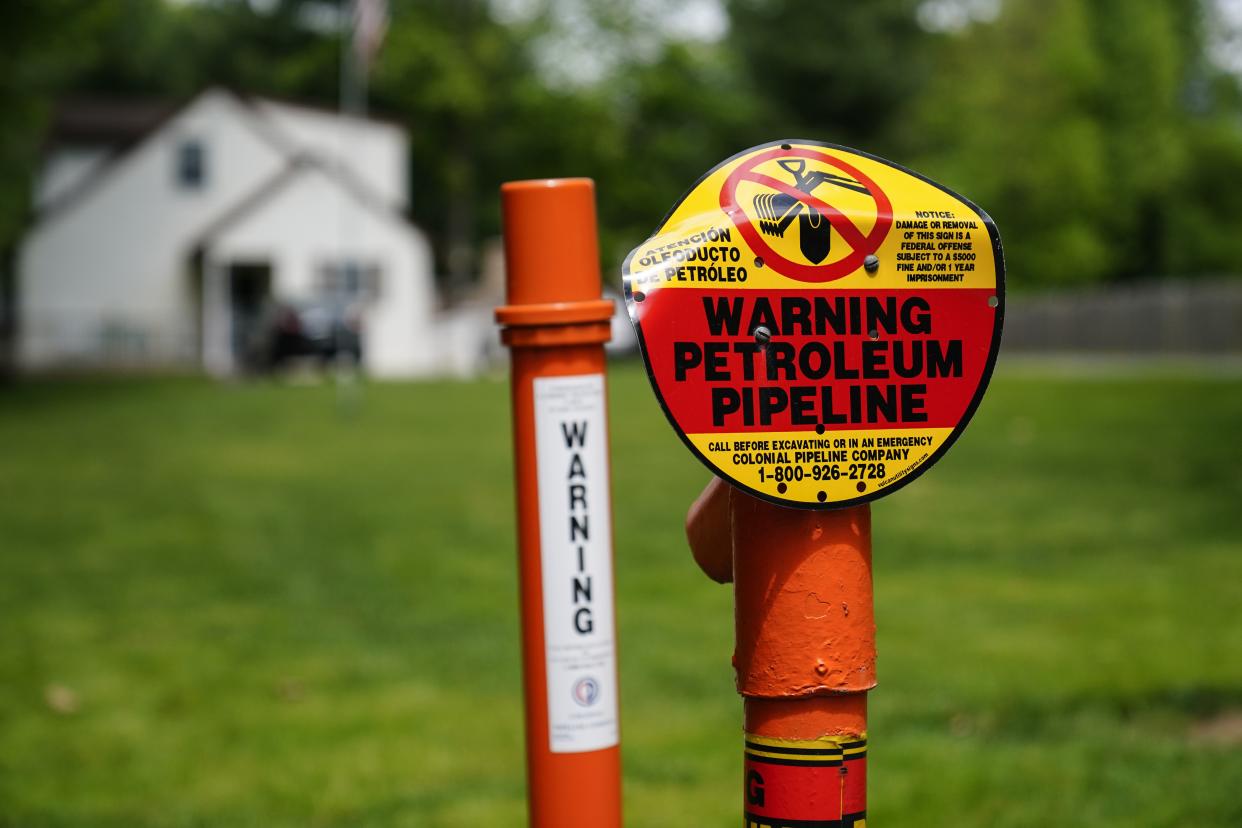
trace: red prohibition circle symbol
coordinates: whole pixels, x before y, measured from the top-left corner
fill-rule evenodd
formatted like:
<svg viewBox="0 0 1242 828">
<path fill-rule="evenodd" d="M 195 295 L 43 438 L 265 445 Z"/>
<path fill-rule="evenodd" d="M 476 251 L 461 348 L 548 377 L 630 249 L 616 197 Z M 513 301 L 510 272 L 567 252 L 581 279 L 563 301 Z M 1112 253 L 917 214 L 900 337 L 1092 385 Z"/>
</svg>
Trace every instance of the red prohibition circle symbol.
<svg viewBox="0 0 1242 828">
<path fill-rule="evenodd" d="M 843 277 L 861 268 L 867 256 L 877 251 L 893 224 L 892 206 L 887 196 L 872 179 L 853 166 L 839 159 L 819 151 L 798 147 L 789 149 L 775 148 L 757 155 L 737 167 L 727 178 L 720 193 L 720 205 L 755 253 L 782 275 L 804 282 L 829 282 Z M 827 264 L 814 264 L 791 261 L 777 253 L 758 231 L 754 220 L 737 204 L 737 187 L 743 181 L 753 182 L 795 200 L 799 205 L 816 210 L 828 220 L 830 226 L 851 250 L 845 257 Z M 844 213 L 817 197 L 788 183 L 756 171 L 758 165 L 776 158 L 801 158 L 823 162 L 843 172 L 867 190 L 876 204 L 876 220 L 870 231 L 865 233 Z"/>
</svg>

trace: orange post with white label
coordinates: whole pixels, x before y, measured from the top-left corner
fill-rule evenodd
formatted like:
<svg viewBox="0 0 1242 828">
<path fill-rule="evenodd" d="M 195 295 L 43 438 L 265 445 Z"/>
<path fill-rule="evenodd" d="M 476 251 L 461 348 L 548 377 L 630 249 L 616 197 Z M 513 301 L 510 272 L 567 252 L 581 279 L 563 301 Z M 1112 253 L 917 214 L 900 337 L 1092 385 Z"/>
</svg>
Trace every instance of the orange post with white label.
<svg viewBox="0 0 1242 828">
<path fill-rule="evenodd" d="M 785 508 L 754 497 L 715 478 L 689 510 L 686 528 L 693 556 L 710 578 L 734 584 L 736 639 L 734 660 L 738 691 L 743 695 L 745 708 L 744 809 L 746 825 L 828 824 L 852 828 L 866 825 L 866 694 L 877 683 L 869 505 L 819 512 Z"/>
<path fill-rule="evenodd" d="M 496 311 L 504 343 L 510 348 L 528 783 L 530 823 L 535 828 L 582 826 L 619 828 L 621 821 L 615 619 L 613 607 L 611 494 L 608 464 L 604 343 L 609 340 L 613 303 L 601 298 L 593 183 L 589 178 L 510 182 L 501 187 L 507 276 L 507 304 Z"/>
</svg>

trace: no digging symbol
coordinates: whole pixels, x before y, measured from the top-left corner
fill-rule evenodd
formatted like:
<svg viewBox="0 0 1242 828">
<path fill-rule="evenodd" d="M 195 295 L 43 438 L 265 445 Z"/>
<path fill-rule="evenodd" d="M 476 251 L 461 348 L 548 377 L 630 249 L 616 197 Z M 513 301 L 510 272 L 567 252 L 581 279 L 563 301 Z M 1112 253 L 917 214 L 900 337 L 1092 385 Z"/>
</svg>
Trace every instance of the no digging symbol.
<svg viewBox="0 0 1242 828">
<path fill-rule="evenodd" d="M 758 154 L 739 166 L 727 178 L 720 194 L 720 206 L 762 261 L 787 277 L 808 282 L 826 282 L 841 278 L 863 266 L 866 257 L 877 251 L 893 225 L 892 205 L 881 187 L 856 167 L 840 159 L 812 149 L 790 146 L 788 150 L 780 147 Z M 834 188 L 870 197 L 874 201 L 875 219 L 871 228 L 864 232 L 850 216 L 831 204 L 832 197 L 823 191 Z M 770 239 L 783 238 L 793 230 L 795 219 L 802 261 L 796 261 L 774 250 Z M 752 197 L 749 209 L 739 204 L 739 186 L 748 181 L 765 190 Z M 834 231 L 849 253 L 824 265 L 831 251 Z M 784 180 L 757 169 L 773 159 L 792 180 Z"/>
<path fill-rule="evenodd" d="M 624 266 L 625 295 L 652 384 L 669 420 L 688 447 L 709 469 L 741 489 L 775 503 L 813 509 L 842 507 L 876 499 L 908 484 L 935 463 L 961 434 L 981 400 L 996 361 L 1004 309 L 1003 256 L 992 219 L 967 200 L 913 172 L 865 153 L 810 141 L 775 142 L 744 151 L 711 169 L 680 199 L 652 236 L 631 253 Z"/>
</svg>

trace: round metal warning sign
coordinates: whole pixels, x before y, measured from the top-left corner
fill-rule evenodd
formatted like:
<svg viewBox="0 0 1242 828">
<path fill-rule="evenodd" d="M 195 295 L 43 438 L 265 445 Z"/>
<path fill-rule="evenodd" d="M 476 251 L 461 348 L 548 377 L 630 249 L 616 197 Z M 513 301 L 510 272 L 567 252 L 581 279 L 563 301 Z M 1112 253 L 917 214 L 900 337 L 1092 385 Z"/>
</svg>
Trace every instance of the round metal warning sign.
<svg viewBox="0 0 1242 828">
<path fill-rule="evenodd" d="M 652 237 L 631 252 L 624 266 L 625 295 L 651 381 L 668 417 L 687 445 L 712 471 L 745 490 L 773 502 L 808 508 L 840 507 L 876 499 L 910 482 L 939 458 L 963 430 L 987 387 L 999 346 L 1004 306 L 1003 261 L 999 236 L 991 219 L 973 203 L 917 174 L 882 159 L 842 147 L 802 140 L 761 145 L 734 156 L 707 173 L 673 208 Z"/>
</svg>

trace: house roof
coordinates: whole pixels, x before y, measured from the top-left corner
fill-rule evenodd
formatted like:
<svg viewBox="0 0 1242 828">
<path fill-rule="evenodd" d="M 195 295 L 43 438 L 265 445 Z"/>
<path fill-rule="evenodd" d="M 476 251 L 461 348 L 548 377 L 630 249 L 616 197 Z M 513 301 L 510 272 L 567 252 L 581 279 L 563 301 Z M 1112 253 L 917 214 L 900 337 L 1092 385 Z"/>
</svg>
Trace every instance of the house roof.
<svg viewBox="0 0 1242 828">
<path fill-rule="evenodd" d="M 176 103 L 165 100 L 143 100 L 108 98 L 68 98 L 58 103 L 54 109 L 44 147 L 61 144 L 106 146 L 113 149 L 130 145 L 158 126 L 171 114 L 180 108 Z"/>
<path fill-rule="evenodd" d="M 270 179 L 258 185 L 206 226 L 210 231 L 222 220 L 253 206 L 252 199 L 261 199 L 273 187 L 283 186 L 285 174 L 313 164 L 351 191 L 363 204 L 385 210 L 413 227 L 407 216 L 390 206 L 363 181 L 339 164 L 325 162 L 298 148 L 256 104 L 265 101 L 332 113 L 328 109 L 276 99 L 244 95 L 222 87 L 211 87 L 177 104 L 154 101 L 124 101 L 100 99 L 80 99 L 57 110 L 49 141 L 59 140 L 65 143 L 86 142 L 86 137 L 92 135 L 110 147 L 111 155 L 79 183 L 46 205 L 34 218 L 35 226 L 53 221 L 115 175 L 122 163 L 165 125 L 203 98 L 213 93 L 228 95 L 243 114 L 243 122 L 259 137 L 288 159 L 287 166 Z M 377 123 L 395 123 L 366 118 Z M 206 231 L 197 238 L 209 238 Z"/>
<path fill-rule="evenodd" d="M 286 165 L 252 190 L 244 197 L 218 215 L 196 234 L 189 248 L 197 254 L 209 245 L 212 240 L 230 229 L 260 208 L 294 182 L 299 176 L 312 171 L 320 173 L 339 186 L 358 203 L 374 214 L 393 219 L 413 229 L 417 229 L 402 212 L 392 207 L 363 181 L 341 165 L 328 163 L 312 154 L 303 153 L 293 156 Z"/>
</svg>

